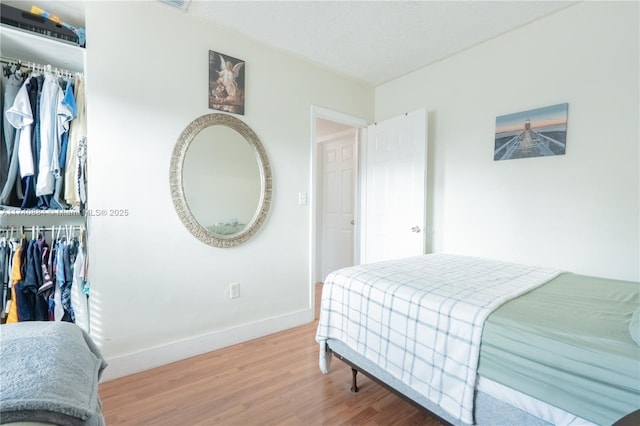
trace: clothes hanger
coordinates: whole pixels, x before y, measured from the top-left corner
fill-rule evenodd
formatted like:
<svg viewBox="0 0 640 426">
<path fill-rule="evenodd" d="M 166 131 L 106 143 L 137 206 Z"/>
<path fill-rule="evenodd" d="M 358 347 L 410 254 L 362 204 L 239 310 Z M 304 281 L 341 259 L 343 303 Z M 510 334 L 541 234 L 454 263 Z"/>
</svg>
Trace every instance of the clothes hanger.
<svg viewBox="0 0 640 426">
<path fill-rule="evenodd" d="M 7 65 L 3 65 L 2 70 L 3 68 L 3 75 L 6 77 L 10 77 L 13 71 L 12 70 L 12 64 L 10 63 L 5 64 Z"/>
</svg>

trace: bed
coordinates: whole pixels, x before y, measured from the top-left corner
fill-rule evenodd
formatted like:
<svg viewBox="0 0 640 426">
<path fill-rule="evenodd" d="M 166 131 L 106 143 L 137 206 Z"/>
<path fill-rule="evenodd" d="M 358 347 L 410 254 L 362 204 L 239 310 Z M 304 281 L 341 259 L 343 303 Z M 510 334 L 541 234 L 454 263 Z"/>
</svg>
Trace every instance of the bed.
<svg viewBox="0 0 640 426">
<path fill-rule="evenodd" d="M 101 412 L 101 404 L 98 394 L 98 382 L 106 363 L 90 336 L 76 324 L 65 322 L 31 321 L 0 325 L 0 424 L 28 425 L 104 426 L 105 422 Z"/>
<path fill-rule="evenodd" d="M 640 283 L 583 276 L 562 271 L 463 256 L 431 254 L 346 268 L 330 273 L 324 283 L 316 340 L 320 345 L 320 371 L 327 373 L 334 355 L 353 367 L 354 392 L 356 372 L 360 371 L 447 423 L 458 425 L 537 425 L 554 424 L 569 425 L 612 424 L 640 408 Z"/>
</svg>

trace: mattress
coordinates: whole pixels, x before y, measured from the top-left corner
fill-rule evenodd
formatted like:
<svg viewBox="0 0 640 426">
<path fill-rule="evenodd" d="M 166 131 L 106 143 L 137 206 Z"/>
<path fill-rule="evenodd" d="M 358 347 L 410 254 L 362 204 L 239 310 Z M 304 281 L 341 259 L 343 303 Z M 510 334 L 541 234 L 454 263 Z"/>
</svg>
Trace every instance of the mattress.
<svg viewBox="0 0 640 426">
<path fill-rule="evenodd" d="M 484 327 L 478 372 L 482 376 L 558 407 L 597 424 L 610 424 L 640 407 L 640 347 L 630 338 L 629 323 L 634 311 L 640 304 L 640 283 L 614 280 L 571 274 L 563 274 L 544 285 L 503 305 L 488 317 Z"/>
<path fill-rule="evenodd" d="M 492 381 L 488 379 L 478 381 L 482 387 L 477 389 L 475 397 L 475 423 L 479 426 L 499 425 L 542 426 L 558 425 L 567 426 L 594 426 L 590 422 L 540 401 L 529 397 Z M 367 375 L 371 375 L 395 389 L 406 397 L 450 424 L 458 426 L 468 426 L 467 424 L 455 418 L 421 394 L 394 377 L 387 371 L 369 360 L 339 340 L 328 338 L 327 343 L 330 349 L 354 364 Z"/>
</svg>

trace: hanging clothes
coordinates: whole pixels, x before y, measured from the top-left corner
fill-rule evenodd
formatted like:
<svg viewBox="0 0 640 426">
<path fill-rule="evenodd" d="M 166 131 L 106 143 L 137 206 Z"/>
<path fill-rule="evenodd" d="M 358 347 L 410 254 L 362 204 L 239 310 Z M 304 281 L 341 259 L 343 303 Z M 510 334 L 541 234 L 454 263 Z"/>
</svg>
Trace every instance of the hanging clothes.
<svg viewBox="0 0 640 426">
<path fill-rule="evenodd" d="M 2 143 L 0 147 L 0 208 L 43 209 L 58 209 L 83 208 L 86 203 L 86 119 L 83 75 L 77 72 L 72 79 L 70 72 L 64 78 L 50 69 L 40 74 L 35 69 L 22 72 L 19 65 L 3 66 L 2 93 L 3 118 L 2 122 Z"/>
<path fill-rule="evenodd" d="M 59 136 L 60 146 L 57 161 L 57 169 L 53 170 L 55 181 L 54 193 L 51 202 L 51 207 L 58 209 L 68 209 L 69 207 L 64 200 L 63 186 L 64 180 L 64 170 L 66 167 L 66 161 L 67 157 L 69 129 L 70 123 L 76 116 L 76 104 L 73 89 L 73 83 L 71 79 L 60 81 L 61 88 L 64 85 L 63 95 L 58 106 L 58 120 L 57 127 Z"/>
<path fill-rule="evenodd" d="M 58 105 L 62 98 L 62 92 L 55 76 L 50 73 L 45 73 L 44 83 L 40 103 L 40 134 L 41 140 L 40 155 L 38 167 L 38 178 L 36 184 L 36 196 L 48 196 L 53 194 L 55 186 L 55 181 L 54 170 L 58 170 L 59 142 L 59 136 L 57 128 L 57 119 Z"/>
<path fill-rule="evenodd" d="M 59 114 L 62 131 L 61 138 L 61 149 L 59 158 L 59 162 L 61 170 L 67 169 L 66 168 L 69 133 L 71 121 L 77 117 L 77 110 L 74 91 L 74 82 L 71 78 L 66 81 L 66 87 L 61 106 L 62 114 Z"/>
<path fill-rule="evenodd" d="M 37 161 L 39 157 L 37 140 L 39 139 L 38 131 L 39 127 L 36 118 L 39 110 L 37 107 L 38 94 L 40 91 L 40 79 L 33 75 L 29 78 L 28 91 L 29 100 L 31 108 L 31 116 L 34 120 L 32 126 L 30 146 L 24 148 L 24 153 L 19 156 L 19 161 L 25 156 L 25 166 L 28 170 L 27 172 L 20 161 L 20 166 L 22 179 L 23 195 L 22 203 L 20 207 L 23 209 L 35 208 L 37 205 L 37 198 L 35 189 L 37 172 Z M 30 160 L 27 158 L 30 154 Z"/>
<path fill-rule="evenodd" d="M 22 84 L 22 80 L 9 65 L 3 68 L 3 111 L 2 117 L 3 129 L 3 143 L 0 149 L 0 188 L 4 188 L 7 178 L 14 146 L 16 129 L 10 124 L 5 115 L 5 111 L 12 107 L 15 99 Z"/>
<path fill-rule="evenodd" d="M 0 239 L 0 319 L 6 318 L 6 314 L 5 310 L 7 302 L 10 300 L 9 291 L 9 265 L 11 253 L 11 247 L 5 236 Z"/>
<path fill-rule="evenodd" d="M 49 209 L 49 200 L 47 196 L 37 196 L 37 192 L 35 187 L 38 179 L 39 173 L 40 153 L 42 144 L 40 116 L 41 116 L 41 105 L 42 93 L 44 85 L 44 75 L 39 74 L 35 76 L 37 82 L 38 88 L 34 107 L 35 109 L 34 117 L 36 118 L 34 129 L 34 137 L 32 143 L 33 148 L 35 171 L 34 169 L 33 186 L 34 195 L 36 198 L 36 202 L 35 207 L 39 209 Z"/>
<path fill-rule="evenodd" d="M 83 241 L 74 235 L 74 230 L 84 233 L 83 228 L 67 227 L 61 238 L 56 238 L 55 227 L 51 228 L 52 241 L 48 242 L 43 231 L 38 231 L 37 238 L 23 239 L 21 243 L 4 237 L 0 238 L 0 278 L 6 282 L 0 289 L 2 311 L 5 315 L 0 315 L 2 322 L 35 321 L 62 321 L 75 322 L 86 331 L 89 332 L 89 315 L 88 294 L 85 286 L 87 275 L 85 246 Z"/>
<path fill-rule="evenodd" d="M 61 321 L 65 314 L 61 296 L 65 281 L 64 254 L 64 247 L 66 244 L 66 239 L 59 239 L 56 243 L 55 257 L 54 261 L 55 265 L 56 289 L 54 297 L 54 315 L 56 320 Z"/>
<path fill-rule="evenodd" d="M 14 252 L 13 260 L 11 270 L 11 299 L 8 305 L 9 307 L 6 323 L 14 323 L 19 322 L 18 309 L 18 294 L 16 290 L 16 286 L 22 279 L 22 257 L 25 241 L 17 246 Z"/>
<path fill-rule="evenodd" d="M 5 126 L 10 127 L 11 131 L 7 132 L 5 127 L 5 148 L 7 168 L 2 174 L 4 181 L 0 195 L 0 204 L 7 206 L 18 206 L 19 202 L 22 198 L 20 182 L 18 178 L 19 170 L 19 157 L 18 159 L 20 137 L 21 131 L 12 124 L 11 119 L 6 113 L 10 111 L 13 107 L 17 98 L 20 103 L 23 96 L 18 98 L 19 93 L 22 93 L 24 82 L 23 76 L 19 73 L 15 71 L 8 79 L 5 95 L 5 108 L 3 116 L 5 121 Z M 10 97 L 12 102 L 7 103 Z"/>
<path fill-rule="evenodd" d="M 23 280 L 17 285 L 17 291 L 21 292 L 22 298 L 19 298 L 19 315 L 20 321 L 30 320 L 43 321 L 48 319 L 48 299 L 37 291 L 44 285 L 44 278 L 42 266 L 43 253 L 48 249 L 48 245 L 43 235 L 39 235 L 37 239 L 32 240 L 28 242 L 26 261 L 23 265 Z"/>
<path fill-rule="evenodd" d="M 71 288 L 71 304 L 73 308 L 76 324 L 89 333 L 89 313 L 88 298 L 84 291 L 85 279 L 85 266 L 86 260 L 84 250 L 84 244 L 80 238 L 77 254 L 73 267 L 73 280 Z"/>
<path fill-rule="evenodd" d="M 11 206 L 20 206 L 24 197 L 21 190 L 22 187 L 20 179 L 29 175 L 33 175 L 34 171 L 33 156 L 31 148 L 32 134 L 32 126 L 34 122 L 29 94 L 31 90 L 31 79 L 25 79 L 15 98 L 13 105 L 5 112 L 5 116 L 10 125 L 15 128 L 15 139 L 6 182 L 0 195 L 0 204 Z"/>
<path fill-rule="evenodd" d="M 87 156 L 85 92 L 83 75 L 66 73 L 66 77 L 49 67 L 38 72 L 35 65 L 27 71 L 18 63 L 3 66 L 0 91 L 2 112 L 0 135 L 0 210 L 13 209 L 84 209 L 87 199 L 86 176 Z M 74 235 L 74 227 L 67 227 L 62 238 L 56 238 L 52 228 L 52 238 L 47 242 L 43 233 L 32 231 L 32 238 L 19 241 L 0 238 L 0 323 L 24 321 L 72 321 L 89 332 L 89 290 L 84 242 Z"/>
<path fill-rule="evenodd" d="M 12 107 L 7 110 L 5 115 L 10 124 L 16 128 L 16 134 L 20 133 L 16 140 L 18 152 L 18 161 L 21 177 L 34 174 L 34 166 L 31 142 L 32 136 L 32 125 L 34 121 L 33 113 L 31 105 L 31 79 L 27 78 L 24 82 L 16 97 Z"/>
<path fill-rule="evenodd" d="M 76 118 L 70 124 L 67 152 L 67 159 L 65 171 L 65 182 L 64 197 L 67 203 L 72 206 L 79 207 L 81 202 L 78 182 L 84 174 L 80 170 L 84 168 L 80 165 L 79 152 L 81 149 L 82 162 L 86 161 L 83 155 L 86 151 L 86 127 L 85 88 L 84 79 L 81 74 L 76 74 L 73 82 L 76 105 Z M 81 141 L 83 147 L 80 149 Z"/>
</svg>

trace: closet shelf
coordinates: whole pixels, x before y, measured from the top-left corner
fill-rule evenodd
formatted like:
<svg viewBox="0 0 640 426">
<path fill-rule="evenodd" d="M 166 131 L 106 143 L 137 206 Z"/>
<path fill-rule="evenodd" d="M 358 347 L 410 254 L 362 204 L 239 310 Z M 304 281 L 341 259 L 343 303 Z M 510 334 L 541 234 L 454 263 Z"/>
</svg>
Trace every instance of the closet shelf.
<svg viewBox="0 0 640 426">
<path fill-rule="evenodd" d="M 85 54 L 85 49 L 77 45 L 62 40 L 58 40 L 38 35 L 38 34 L 18 29 L 8 25 L 0 24 L 1 35 L 0 42 L 0 49 L 3 57 L 31 62 L 38 62 L 42 64 L 75 72 L 81 72 L 84 70 Z"/>
</svg>

